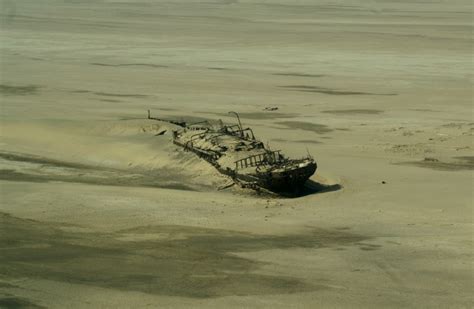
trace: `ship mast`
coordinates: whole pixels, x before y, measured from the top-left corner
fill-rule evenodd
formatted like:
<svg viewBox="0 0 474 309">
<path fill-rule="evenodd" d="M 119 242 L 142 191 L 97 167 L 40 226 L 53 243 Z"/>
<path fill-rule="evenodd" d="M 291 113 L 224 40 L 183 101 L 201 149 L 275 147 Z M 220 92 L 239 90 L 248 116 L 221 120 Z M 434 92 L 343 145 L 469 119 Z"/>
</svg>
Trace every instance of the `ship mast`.
<svg viewBox="0 0 474 309">
<path fill-rule="evenodd" d="M 234 114 L 237 118 L 239 124 L 240 132 L 241 137 L 243 137 L 243 128 L 241 123 L 240 118 L 238 114 L 239 113 L 233 112 L 235 111 L 231 111 L 227 113 L 232 114 Z"/>
</svg>

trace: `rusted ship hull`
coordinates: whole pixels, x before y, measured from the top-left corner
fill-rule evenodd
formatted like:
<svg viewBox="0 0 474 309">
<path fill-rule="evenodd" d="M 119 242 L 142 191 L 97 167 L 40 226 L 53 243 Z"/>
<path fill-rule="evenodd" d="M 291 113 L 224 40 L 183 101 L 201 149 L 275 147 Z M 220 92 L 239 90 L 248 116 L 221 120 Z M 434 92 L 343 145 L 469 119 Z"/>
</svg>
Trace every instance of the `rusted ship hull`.
<svg viewBox="0 0 474 309">
<path fill-rule="evenodd" d="M 299 189 L 303 187 L 306 182 L 315 172 L 317 168 L 316 162 L 315 164 L 314 162 L 306 166 L 288 171 L 270 173 L 269 177 L 261 185 L 273 191 L 294 191 Z"/>
<path fill-rule="evenodd" d="M 258 175 L 248 175 L 236 173 L 234 177 L 248 183 L 257 183 L 259 186 L 275 192 L 292 192 L 297 191 L 303 187 L 307 181 L 315 172 L 317 168 L 317 164 L 314 161 L 306 166 L 285 171 L 262 173 Z"/>
<path fill-rule="evenodd" d="M 237 169 L 223 169 L 218 163 L 218 154 L 194 147 L 190 147 L 187 143 L 184 143 L 174 138 L 173 143 L 187 150 L 193 152 L 201 158 L 207 161 L 211 164 L 215 166 L 218 171 L 230 177 L 236 181 L 244 185 L 255 188 L 260 187 L 267 189 L 274 192 L 292 192 L 297 191 L 302 188 L 309 178 L 316 172 L 317 164 L 312 159 L 308 162 L 292 162 L 295 166 L 287 169 L 250 174 L 239 173 Z M 302 164 L 304 166 L 297 166 Z"/>
</svg>

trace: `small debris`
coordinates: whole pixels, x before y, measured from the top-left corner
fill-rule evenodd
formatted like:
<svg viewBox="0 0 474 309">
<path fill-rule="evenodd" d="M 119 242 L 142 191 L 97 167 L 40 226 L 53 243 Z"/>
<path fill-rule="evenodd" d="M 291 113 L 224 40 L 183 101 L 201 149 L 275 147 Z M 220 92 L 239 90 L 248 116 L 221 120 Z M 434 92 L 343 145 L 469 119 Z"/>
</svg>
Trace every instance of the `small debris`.
<svg viewBox="0 0 474 309">
<path fill-rule="evenodd" d="M 383 181 L 380 183 L 385 184 L 386 184 L 386 181 Z"/>
<path fill-rule="evenodd" d="M 161 131 L 154 135 L 157 136 L 164 135 L 167 131 L 168 130 L 165 130 Z"/>
<path fill-rule="evenodd" d="M 218 191 L 226 189 L 236 184 L 234 183 L 236 182 L 233 182 L 229 183 L 218 188 Z"/>
<path fill-rule="evenodd" d="M 278 107 L 266 107 L 262 110 L 267 111 L 275 111 L 279 109 Z"/>
</svg>

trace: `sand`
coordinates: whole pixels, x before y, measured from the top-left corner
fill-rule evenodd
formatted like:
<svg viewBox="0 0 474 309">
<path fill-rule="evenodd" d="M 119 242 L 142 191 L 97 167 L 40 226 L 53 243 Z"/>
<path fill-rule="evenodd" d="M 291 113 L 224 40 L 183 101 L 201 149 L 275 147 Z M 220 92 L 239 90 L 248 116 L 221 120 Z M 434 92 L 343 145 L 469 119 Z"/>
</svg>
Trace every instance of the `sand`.
<svg viewBox="0 0 474 309">
<path fill-rule="evenodd" d="M 392 1 L 388 0 L 292 1 L 130 1 L 59 1 L 1 1 L 0 154 L 0 308 L 145 308 L 472 308 L 473 163 L 472 72 L 472 7 L 470 1 Z M 319 183 L 313 193 L 293 199 L 257 194 L 250 190 L 226 186 L 230 180 L 214 171 L 213 167 L 170 143 L 172 126 L 145 119 L 148 108 L 159 118 L 236 121 L 227 111 L 239 111 L 244 125 L 252 127 L 257 137 L 290 156 L 299 157 L 312 153 L 319 167 L 311 182 Z"/>
</svg>

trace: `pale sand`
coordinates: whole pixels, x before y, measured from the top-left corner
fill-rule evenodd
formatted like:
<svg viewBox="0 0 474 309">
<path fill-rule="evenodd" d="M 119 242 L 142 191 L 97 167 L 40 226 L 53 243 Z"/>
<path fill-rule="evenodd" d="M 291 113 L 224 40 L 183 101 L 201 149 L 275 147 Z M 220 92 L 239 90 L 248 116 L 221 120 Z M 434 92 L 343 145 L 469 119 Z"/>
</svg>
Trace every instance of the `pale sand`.
<svg viewBox="0 0 474 309">
<path fill-rule="evenodd" d="M 197 1 L 5 1 L 1 1 L 1 142 L 0 307 L 97 308 L 159 307 L 164 308 L 472 308 L 472 206 L 473 202 L 472 27 L 470 1 L 254 1 L 201 2 Z M 158 117 L 236 121 L 226 113 L 231 109 L 241 113 L 244 124 L 253 127 L 257 136 L 292 157 L 304 156 L 308 150 L 316 159 L 320 168 L 312 179 L 327 187 L 318 193 L 294 199 L 260 196 L 237 187 L 218 191 L 230 181 L 191 154 L 174 147 L 168 126 L 144 119 L 148 108 Z M 263 111 L 268 107 L 278 107 L 278 111 Z"/>
</svg>

